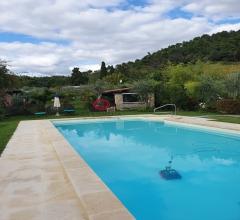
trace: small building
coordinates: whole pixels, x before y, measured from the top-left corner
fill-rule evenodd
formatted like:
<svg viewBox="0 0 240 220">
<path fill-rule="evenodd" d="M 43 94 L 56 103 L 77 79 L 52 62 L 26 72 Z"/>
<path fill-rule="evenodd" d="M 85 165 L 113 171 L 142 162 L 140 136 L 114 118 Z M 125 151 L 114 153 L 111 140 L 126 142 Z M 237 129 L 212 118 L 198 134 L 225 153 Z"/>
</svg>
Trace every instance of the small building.
<svg viewBox="0 0 240 220">
<path fill-rule="evenodd" d="M 156 105 L 155 104 L 154 94 L 150 94 L 148 95 L 149 97 L 147 101 L 142 101 L 140 95 L 134 92 L 133 91 L 132 93 L 130 88 L 119 88 L 121 89 L 117 89 L 107 90 L 103 92 L 102 93 L 102 97 L 108 99 L 110 102 L 111 106 L 115 106 L 117 110 L 136 109 L 145 109 L 148 107 L 152 108 Z"/>
</svg>

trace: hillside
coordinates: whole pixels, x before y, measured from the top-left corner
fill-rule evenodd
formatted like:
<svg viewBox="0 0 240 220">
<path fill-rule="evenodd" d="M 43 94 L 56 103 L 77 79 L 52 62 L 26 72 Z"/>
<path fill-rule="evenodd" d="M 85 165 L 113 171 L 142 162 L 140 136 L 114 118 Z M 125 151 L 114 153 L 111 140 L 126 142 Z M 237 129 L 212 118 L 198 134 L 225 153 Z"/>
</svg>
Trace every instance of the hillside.
<svg viewBox="0 0 240 220">
<path fill-rule="evenodd" d="M 205 35 L 186 42 L 175 44 L 151 54 L 149 54 L 141 59 L 138 59 L 133 62 L 122 63 L 113 68 L 113 66 L 104 66 L 104 68 L 98 71 L 92 72 L 91 71 L 81 72 L 79 68 L 75 68 L 76 74 L 71 77 L 68 72 L 65 76 L 40 77 L 18 76 L 11 77 L 18 82 L 16 87 L 30 86 L 41 87 L 52 87 L 69 85 L 73 84 L 74 85 L 85 84 L 88 80 L 88 83 L 93 84 L 100 78 L 105 82 L 112 84 L 117 85 L 120 79 L 124 82 L 132 82 L 146 78 L 149 78 L 153 73 L 156 74 L 162 72 L 168 72 L 170 66 L 178 64 L 187 64 L 191 70 L 190 72 L 203 72 L 211 74 L 213 72 L 218 74 L 240 72 L 240 31 L 222 32 L 211 35 Z M 89 79 L 85 82 L 81 81 L 84 74 Z M 102 74 L 105 77 L 101 77 Z"/>
<path fill-rule="evenodd" d="M 221 61 L 226 62 L 240 62 L 240 30 L 236 31 L 231 31 L 229 32 L 225 31 L 221 32 L 211 35 L 204 35 L 200 37 L 197 37 L 192 40 L 185 42 L 179 43 L 160 50 L 152 54 L 149 54 L 140 60 L 136 60 L 135 62 L 128 62 L 117 66 L 120 68 L 127 65 L 129 68 L 133 67 L 140 68 L 138 67 L 153 68 L 157 68 L 169 62 L 174 64 L 185 63 L 194 63 L 199 60 L 205 62 L 211 61 L 213 62 L 217 62 Z"/>
</svg>

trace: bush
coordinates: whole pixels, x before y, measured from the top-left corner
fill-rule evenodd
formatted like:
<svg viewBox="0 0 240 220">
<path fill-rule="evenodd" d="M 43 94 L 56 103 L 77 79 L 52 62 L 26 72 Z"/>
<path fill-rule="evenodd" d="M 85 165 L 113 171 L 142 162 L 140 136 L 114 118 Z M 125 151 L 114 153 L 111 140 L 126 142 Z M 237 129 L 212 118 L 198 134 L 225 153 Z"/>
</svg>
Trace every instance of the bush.
<svg viewBox="0 0 240 220">
<path fill-rule="evenodd" d="M 54 108 L 52 104 L 48 105 L 47 105 L 45 109 L 46 113 L 49 115 L 51 115 L 56 114 L 57 110 L 55 107 Z M 62 107 L 61 106 L 58 110 L 59 112 L 62 111 Z"/>
<path fill-rule="evenodd" d="M 62 106 L 63 110 L 66 109 L 75 109 L 74 105 L 66 101 L 64 102 L 63 102 Z"/>
<path fill-rule="evenodd" d="M 93 106 L 92 108 L 92 104 L 97 97 L 96 93 L 92 90 L 91 89 L 87 89 L 81 93 L 81 95 L 80 99 L 83 104 L 84 102 L 84 108 L 90 110 L 90 111 L 94 111 Z"/>
<path fill-rule="evenodd" d="M 25 106 L 26 112 L 29 114 L 33 114 L 37 112 L 45 112 L 45 107 L 43 103 L 37 102 L 39 103 L 32 102 L 31 103 L 27 103 Z"/>
<path fill-rule="evenodd" d="M 5 110 L 3 102 L 3 94 L 0 93 L 0 120 L 2 120 L 4 118 L 5 114 Z"/>
<path fill-rule="evenodd" d="M 240 100 L 226 99 L 222 100 L 217 101 L 217 111 L 222 112 L 220 113 L 235 114 L 240 114 Z"/>
<path fill-rule="evenodd" d="M 6 115 L 10 116 L 15 115 L 24 115 L 29 114 L 26 107 L 26 101 L 25 97 L 21 94 L 14 94 L 12 97 L 12 104 L 6 107 L 5 106 L 5 111 Z"/>
<path fill-rule="evenodd" d="M 2 120 L 3 119 L 5 115 L 5 111 L 3 107 L 0 106 L 0 120 Z"/>
</svg>

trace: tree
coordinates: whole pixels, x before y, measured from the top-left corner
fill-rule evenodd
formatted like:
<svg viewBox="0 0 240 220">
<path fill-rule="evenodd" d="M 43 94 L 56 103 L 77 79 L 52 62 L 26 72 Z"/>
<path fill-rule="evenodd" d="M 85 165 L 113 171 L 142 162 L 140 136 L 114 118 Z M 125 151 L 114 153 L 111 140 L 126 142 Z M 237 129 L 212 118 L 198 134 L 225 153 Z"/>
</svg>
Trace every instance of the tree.
<svg viewBox="0 0 240 220">
<path fill-rule="evenodd" d="M 186 94 L 186 91 L 183 85 L 182 84 L 178 84 L 172 81 L 166 83 L 166 93 L 169 97 L 168 98 L 168 103 L 170 103 L 174 104 L 179 108 L 183 109 L 187 109 L 188 107 L 188 98 Z M 166 104 L 165 102 L 164 104 Z"/>
<path fill-rule="evenodd" d="M 113 85 L 108 82 L 107 81 L 98 79 L 95 83 L 94 85 L 94 89 L 96 92 L 98 97 L 101 96 L 102 92 L 105 90 L 109 89 L 113 89 L 114 87 Z"/>
<path fill-rule="evenodd" d="M 214 77 L 207 75 L 201 75 L 199 79 L 199 96 L 200 100 L 204 102 L 209 106 L 211 107 L 215 105 L 216 101 L 223 95 L 226 90 L 225 86 L 224 81 L 219 79 L 215 79 Z"/>
<path fill-rule="evenodd" d="M 105 78 L 103 77 L 107 76 L 108 73 L 107 70 L 105 62 L 103 61 L 101 64 L 100 75 L 100 79 Z"/>
<path fill-rule="evenodd" d="M 11 73 L 7 67 L 7 65 L 6 61 L 0 60 L 0 91 L 4 91 L 6 89 L 13 87 L 17 87 L 18 85 L 18 80 L 16 76 Z"/>
<path fill-rule="evenodd" d="M 71 77 L 71 81 L 73 85 L 77 85 L 86 84 L 88 83 L 88 76 L 86 72 L 80 72 L 79 68 L 78 67 L 74 67 L 72 71 Z"/>
<path fill-rule="evenodd" d="M 5 90 L 13 87 L 17 87 L 18 85 L 18 81 L 17 77 L 12 74 L 10 74 L 10 72 L 7 67 L 7 63 L 5 61 L 1 60 L 0 61 L 0 119 L 2 119 L 4 117 L 5 113 L 5 109 L 4 100 Z"/>
<path fill-rule="evenodd" d="M 158 82 L 152 79 L 147 79 L 149 80 L 143 80 L 135 81 L 133 85 L 133 90 L 138 93 L 142 100 L 146 102 L 148 101 L 149 97 L 149 96 L 152 92 L 153 94 L 156 86 L 157 86 Z"/>
<path fill-rule="evenodd" d="M 109 75 L 113 74 L 115 70 L 113 66 L 111 65 L 110 64 L 107 68 L 107 71 Z"/>
<path fill-rule="evenodd" d="M 194 98 L 198 100 L 199 98 L 199 93 L 200 83 L 197 81 L 189 81 L 185 83 L 184 86 L 185 89 L 188 96 L 192 98 Z"/>
<path fill-rule="evenodd" d="M 118 72 L 114 72 L 113 74 L 109 75 L 107 75 L 104 79 L 104 81 L 110 84 L 115 85 L 119 85 L 119 86 L 121 85 L 122 87 L 122 83 L 126 81 L 125 76 L 122 74 Z"/>
</svg>

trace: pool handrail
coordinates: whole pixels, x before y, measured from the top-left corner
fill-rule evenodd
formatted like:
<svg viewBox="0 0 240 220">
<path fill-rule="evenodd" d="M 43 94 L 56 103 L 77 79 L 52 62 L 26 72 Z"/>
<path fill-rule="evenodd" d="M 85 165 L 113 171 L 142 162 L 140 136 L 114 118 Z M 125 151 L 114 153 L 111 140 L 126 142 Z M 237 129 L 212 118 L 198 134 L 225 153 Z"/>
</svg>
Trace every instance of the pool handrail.
<svg viewBox="0 0 240 220">
<path fill-rule="evenodd" d="M 163 108 L 167 106 L 174 106 L 174 115 L 176 115 L 176 110 L 177 112 L 176 107 L 176 105 L 174 104 L 167 104 L 154 108 L 154 112 L 155 114 L 156 110 Z"/>
</svg>

